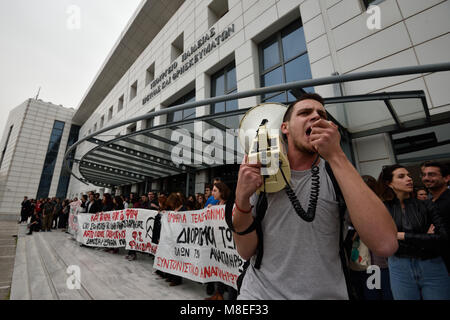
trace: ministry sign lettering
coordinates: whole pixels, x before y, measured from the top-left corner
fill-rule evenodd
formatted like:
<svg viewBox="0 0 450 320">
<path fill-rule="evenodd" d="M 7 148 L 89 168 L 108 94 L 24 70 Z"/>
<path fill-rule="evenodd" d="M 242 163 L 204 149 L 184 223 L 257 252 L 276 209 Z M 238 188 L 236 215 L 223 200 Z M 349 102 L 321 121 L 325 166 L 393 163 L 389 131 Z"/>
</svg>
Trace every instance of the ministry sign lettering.
<svg viewBox="0 0 450 320">
<path fill-rule="evenodd" d="M 181 55 L 181 67 L 176 61 L 150 83 L 151 92 L 143 98 L 142 104 L 144 105 L 158 94 L 174 81 L 176 80 L 200 61 L 217 47 L 221 45 L 225 41 L 234 33 L 234 23 L 220 33 L 217 34 L 215 28 L 212 28 Z"/>
</svg>

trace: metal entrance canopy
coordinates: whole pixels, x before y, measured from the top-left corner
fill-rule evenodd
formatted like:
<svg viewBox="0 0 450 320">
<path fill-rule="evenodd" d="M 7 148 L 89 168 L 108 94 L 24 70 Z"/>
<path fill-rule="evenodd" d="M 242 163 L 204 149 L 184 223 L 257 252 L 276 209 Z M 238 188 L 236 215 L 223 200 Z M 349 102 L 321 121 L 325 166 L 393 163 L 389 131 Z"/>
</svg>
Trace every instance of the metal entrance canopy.
<svg viewBox="0 0 450 320">
<path fill-rule="evenodd" d="M 243 152 L 237 139 L 237 132 L 233 129 L 238 129 L 240 120 L 251 107 L 172 122 L 144 129 L 106 141 L 101 134 L 120 127 L 166 114 L 185 109 L 209 105 L 214 103 L 287 90 L 298 96 L 301 88 L 376 78 L 444 71 L 450 70 L 450 63 L 437 64 L 408 67 L 332 76 L 323 78 L 293 82 L 183 104 L 145 114 L 104 128 L 78 141 L 68 149 L 64 157 L 64 166 L 77 179 L 83 182 L 110 188 L 187 173 L 193 173 L 197 171 L 224 164 L 241 163 L 243 156 Z M 450 112 L 430 115 L 424 91 L 407 91 L 405 92 L 390 92 L 362 95 L 323 98 L 330 119 L 339 125 L 342 135 L 349 140 L 386 132 L 397 133 L 419 128 L 450 122 Z M 72 151 L 83 142 L 94 143 L 95 147 L 90 150 L 79 159 L 73 159 Z M 82 177 L 77 177 L 72 171 L 69 164 L 72 160 L 76 164 Z M 174 132 L 180 133 L 172 136 Z"/>
</svg>

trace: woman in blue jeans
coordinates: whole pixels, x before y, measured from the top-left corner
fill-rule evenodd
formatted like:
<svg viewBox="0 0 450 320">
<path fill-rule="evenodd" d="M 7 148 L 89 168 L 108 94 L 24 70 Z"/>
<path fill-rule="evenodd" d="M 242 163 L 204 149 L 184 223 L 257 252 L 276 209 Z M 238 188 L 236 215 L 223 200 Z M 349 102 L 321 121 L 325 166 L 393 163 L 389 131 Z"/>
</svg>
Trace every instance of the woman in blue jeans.
<svg viewBox="0 0 450 320">
<path fill-rule="evenodd" d="M 413 189 L 413 181 L 407 169 L 400 165 L 394 165 L 383 168 L 378 180 L 378 192 L 395 221 L 398 231 L 399 250 L 393 256 L 388 258 L 388 262 L 392 293 L 395 300 L 450 300 L 450 276 L 442 259 L 441 254 L 448 238 L 440 215 L 436 206 L 429 200 L 418 200 L 411 196 Z M 429 227 L 434 224 L 434 231 Z"/>
</svg>

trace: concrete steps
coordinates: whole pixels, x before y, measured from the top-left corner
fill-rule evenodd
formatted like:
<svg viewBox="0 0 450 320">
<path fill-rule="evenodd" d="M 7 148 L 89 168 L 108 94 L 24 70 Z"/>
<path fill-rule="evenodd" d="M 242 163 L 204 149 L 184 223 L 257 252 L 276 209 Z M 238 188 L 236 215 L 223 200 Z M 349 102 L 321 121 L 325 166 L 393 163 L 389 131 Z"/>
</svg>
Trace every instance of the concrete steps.
<svg viewBox="0 0 450 320">
<path fill-rule="evenodd" d="M 42 261 L 42 265 L 46 272 L 49 285 L 55 298 L 62 300 L 88 300 L 92 299 L 88 292 L 82 287 L 78 290 L 73 290 L 69 289 L 66 282 L 69 276 L 66 272 L 68 266 L 64 261 L 43 237 L 44 236 L 40 233 L 36 235 L 36 244 Z"/>
<path fill-rule="evenodd" d="M 166 300 L 182 300 L 203 299 L 205 295 L 204 285 L 185 279 L 182 285 L 170 288 L 166 282 L 153 273 L 153 257 L 138 253 L 138 259 L 130 262 L 124 258 L 126 252 L 121 248 L 119 254 L 112 254 L 93 248 L 82 247 L 67 234 L 58 230 L 34 233 L 30 236 L 25 235 L 27 226 L 22 225 L 19 231 L 11 294 L 11 300 L 122 300 L 132 299 L 137 300 L 147 300 L 151 299 Z M 70 290 L 66 283 L 69 276 L 66 272 L 70 265 L 79 267 L 81 275 L 81 288 L 76 290 Z"/>
</svg>

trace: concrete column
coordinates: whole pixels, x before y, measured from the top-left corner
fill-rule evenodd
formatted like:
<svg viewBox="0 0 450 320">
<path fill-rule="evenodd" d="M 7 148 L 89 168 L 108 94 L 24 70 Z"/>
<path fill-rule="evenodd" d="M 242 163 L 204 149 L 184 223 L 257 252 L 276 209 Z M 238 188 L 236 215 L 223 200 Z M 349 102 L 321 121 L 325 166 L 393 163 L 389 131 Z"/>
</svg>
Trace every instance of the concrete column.
<svg viewBox="0 0 450 320">
<path fill-rule="evenodd" d="M 395 163 L 395 159 L 390 139 L 388 134 L 381 134 L 377 135 L 371 136 L 353 140 L 353 146 L 357 168 L 361 175 L 370 175 L 377 178 L 380 173 L 383 166 L 386 165 L 390 165 Z"/>
<path fill-rule="evenodd" d="M 209 182 L 207 181 L 208 177 L 208 173 L 207 170 L 204 170 L 197 172 L 195 176 L 195 193 L 203 193 L 204 191 L 205 184 Z"/>
<path fill-rule="evenodd" d="M 236 76 L 238 92 L 255 89 L 259 87 L 259 62 L 258 45 L 252 41 L 248 41 L 235 50 Z M 247 97 L 239 100 L 239 108 L 245 108 L 254 106 L 260 103 L 260 96 Z"/>
</svg>

